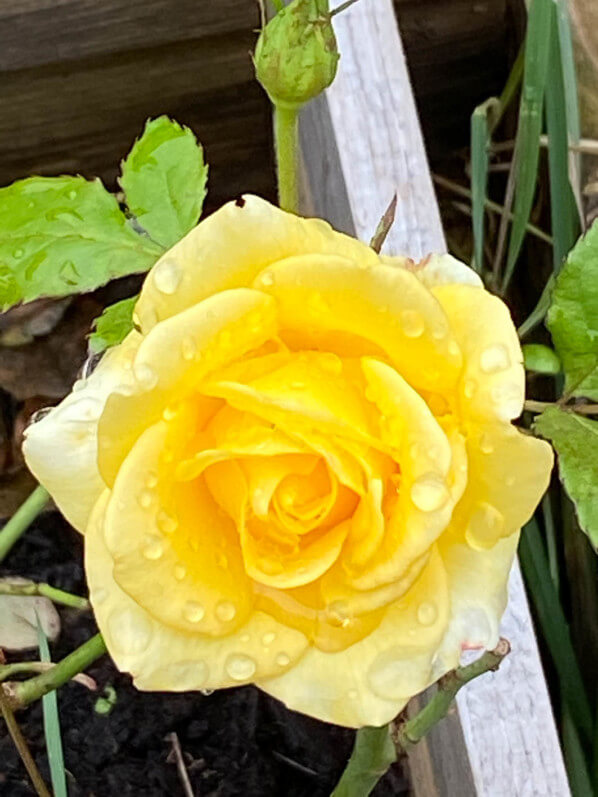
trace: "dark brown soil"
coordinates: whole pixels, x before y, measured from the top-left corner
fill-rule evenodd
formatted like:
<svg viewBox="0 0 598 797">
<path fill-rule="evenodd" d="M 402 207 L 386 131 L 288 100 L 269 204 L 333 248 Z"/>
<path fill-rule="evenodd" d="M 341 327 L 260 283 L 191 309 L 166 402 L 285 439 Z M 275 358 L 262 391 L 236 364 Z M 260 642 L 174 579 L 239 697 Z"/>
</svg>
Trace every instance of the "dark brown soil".
<svg viewBox="0 0 598 797">
<path fill-rule="evenodd" d="M 253 687 L 224 690 L 206 696 L 197 693 L 179 694 L 137 692 L 128 676 L 118 673 L 107 656 L 89 670 L 101 689 L 112 684 L 118 697 L 110 715 L 100 715 L 93 709 L 98 695 L 77 684 L 69 684 L 59 691 L 59 708 L 70 797 L 149 797 L 184 795 L 167 735 L 177 732 L 195 796 L 205 797 L 280 797 L 327 797 L 339 778 L 352 748 L 354 732 L 295 713 Z M 10 555 L 2 573 L 16 574 L 85 595 L 81 538 L 55 513 L 47 513 L 31 528 Z M 34 794 L 20 760 L 4 727 L 0 727 L 0 794 L 9 797 L 25 797 Z M 62 608 L 63 631 L 51 654 L 56 659 L 68 653 L 96 631 L 92 614 Z M 41 706 L 39 702 L 17 717 L 46 783 L 50 782 L 43 735 Z M 395 765 L 374 790 L 375 797 L 407 797 L 409 790 L 403 766 Z"/>
</svg>

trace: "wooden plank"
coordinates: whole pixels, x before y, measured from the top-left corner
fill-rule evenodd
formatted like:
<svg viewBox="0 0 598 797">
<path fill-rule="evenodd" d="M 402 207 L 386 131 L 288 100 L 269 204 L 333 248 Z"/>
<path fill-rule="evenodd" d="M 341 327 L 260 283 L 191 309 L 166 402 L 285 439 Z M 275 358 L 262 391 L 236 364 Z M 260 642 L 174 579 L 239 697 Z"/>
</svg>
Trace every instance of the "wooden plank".
<svg viewBox="0 0 598 797">
<path fill-rule="evenodd" d="M 336 18 L 335 25 L 342 56 L 337 79 L 325 96 L 326 111 L 318 122 L 317 105 L 302 117 L 301 141 L 312 207 L 335 222 L 348 206 L 351 215 L 340 226 L 353 229 L 359 238 L 368 241 L 393 192 L 397 191 L 399 202 L 396 220 L 385 245 L 385 251 L 420 258 L 431 252 L 446 251 L 439 213 L 431 181 L 418 119 L 391 0 L 379 0 L 374 4 L 358 3 Z M 466 746 L 459 746 L 449 724 L 439 726 L 434 746 L 441 758 L 419 769 L 434 772 L 434 784 L 428 784 L 426 794 L 452 797 L 468 793 L 448 784 L 466 784 L 468 758 L 478 797 L 566 797 L 570 794 L 549 698 L 519 569 L 515 562 L 510 584 L 510 600 L 503 622 L 503 633 L 511 640 L 513 652 L 497 674 L 484 676 L 462 690 L 457 702 Z M 346 198 L 339 197 L 344 185 Z M 317 150 L 325 142 L 326 152 Z"/>
<path fill-rule="evenodd" d="M 257 4 L 246 0 L 219 0 L 213 3 L 201 0 L 129 0 L 22 0 L 18 3 L 0 3 L 0 71 L 11 71 L 42 65 L 67 62 L 95 56 L 157 46 L 168 43 L 255 29 L 259 21 Z M 196 76 L 199 86 L 202 80 L 202 72 Z"/>
</svg>

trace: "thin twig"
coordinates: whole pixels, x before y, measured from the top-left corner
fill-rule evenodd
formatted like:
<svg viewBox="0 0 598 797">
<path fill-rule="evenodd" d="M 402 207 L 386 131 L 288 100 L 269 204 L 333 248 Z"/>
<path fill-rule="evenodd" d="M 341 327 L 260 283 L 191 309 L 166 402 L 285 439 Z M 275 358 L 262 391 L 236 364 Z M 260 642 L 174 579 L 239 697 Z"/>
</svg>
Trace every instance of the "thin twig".
<svg viewBox="0 0 598 797">
<path fill-rule="evenodd" d="M 570 151 L 590 155 L 598 156 L 598 140 L 587 138 L 583 138 L 576 142 L 569 142 L 568 147 Z M 504 141 L 492 144 L 490 146 L 491 151 L 498 153 L 514 149 L 514 139 Z M 540 144 L 543 148 L 548 146 L 548 136 L 542 135 L 540 138 Z"/>
<path fill-rule="evenodd" d="M 28 661 L 26 662 L 18 662 L 0 665 L 0 682 L 6 681 L 16 675 L 27 673 L 41 673 L 46 672 L 56 665 L 51 662 Z M 97 684 L 95 680 L 85 673 L 79 673 L 73 676 L 72 680 L 86 687 L 91 691 L 97 690 Z"/>
<path fill-rule="evenodd" d="M 194 797 L 193 790 L 183 758 L 181 747 L 177 734 L 174 731 L 166 735 L 171 743 L 172 749 L 174 755 L 179 776 L 186 797 Z"/>
<path fill-rule="evenodd" d="M 36 791 L 39 797 L 51 797 L 50 793 L 44 782 L 14 715 L 0 687 L 0 709 L 10 735 L 30 777 Z"/>
<path fill-rule="evenodd" d="M 370 242 L 370 246 L 375 252 L 379 254 L 394 221 L 397 207 L 397 194 L 395 193 L 392 198 L 380 221 L 377 226 L 373 236 Z"/>
<path fill-rule="evenodd" d="M 13 546 L 22 535 L 37 516 L 46 506 L 50 499 L 49 493 L 40 485 L 34 490 L 16 512 L 8 521 L 0 532 L 0 561 L 1 563 Z"/>
<path fill-rule="evenodd" d="M 540 413 L 551 407 L 558 407 L 562 410 L 568 411 L 583 415 L 598 415 L 598 404 L 594 403 L 580 404 L 562 404 L 560 400 L 558 403 L 531 400 L 525 400 L 524 409 L 531 412 Z"/>
<path fill-rule="evenodd" d="M 56 603 L 75 608 L 82 609 L 86 609 L 90 608 L 89 600 L 53 587 L 45 583 L 22 583 L 18 582 L 12 583 L 9 579 L 4 581 L 0 581 L 0 595 L 37 596 L 45 597 Z"/>
</svg>

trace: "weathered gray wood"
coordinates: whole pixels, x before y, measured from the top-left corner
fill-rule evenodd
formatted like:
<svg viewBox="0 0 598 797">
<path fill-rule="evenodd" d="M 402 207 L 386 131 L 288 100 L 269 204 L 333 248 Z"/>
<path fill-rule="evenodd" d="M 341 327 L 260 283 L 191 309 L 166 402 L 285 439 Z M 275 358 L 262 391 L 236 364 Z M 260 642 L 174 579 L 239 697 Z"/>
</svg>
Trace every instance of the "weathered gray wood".
<svg viewBox="0 0 598 797">
<path fill-rule="evenodd" d="M 91 0 L 22 0 L 18 3 L 12 2 L 0 3 L 0 71 L 10 71 L 48 64 L 68 62 L 93 56 L 158 46 L 177 41 L 184 41 L 239 31 L 249 31 L 258 25 L 258 5 L 248 0 L 219 0 L 213 3 L 201 0 Z M 197 82 L 201 84 L 202 74 L 197 73 Z"/>
<path fill-rule="evenodd" d="M 315 105 L 303 117 L 301 139 L 312 208 L 336 223 L 348 207 L 351 215 L 339 224 L 353 229 L 362 240 L 369 240 L 384 209 L 396 191 L 399 198 L 397 217 L 384 249 L 420 258 L 430 252 L 446 250 L 442 228 L 391 0 L 378 0 L 374 3 L 358 3 L 337 17 L 335 26 L 342 56 L 338 76 L 325 98 L 326 110 Z M 460 746 L 449 725 L 439 726 L 434 744 L 436 760 L 414 762 L 414 772 L 433 772 L 434 780 L 426 796 L 457 797 L 467 794 L 467 756 L 478 797 L 566 797 L 570 794 L 555 725 L 519 568 L 515 563 L 510 584 L 510 602 L 503 621 L 503 633 L 511 640 L 513 651 L 498 673 L 478 679 L 460 692 L 458 705 L 466 746 Z M 317 148 L 328 143 L 325 153 Z"/>
</svg>

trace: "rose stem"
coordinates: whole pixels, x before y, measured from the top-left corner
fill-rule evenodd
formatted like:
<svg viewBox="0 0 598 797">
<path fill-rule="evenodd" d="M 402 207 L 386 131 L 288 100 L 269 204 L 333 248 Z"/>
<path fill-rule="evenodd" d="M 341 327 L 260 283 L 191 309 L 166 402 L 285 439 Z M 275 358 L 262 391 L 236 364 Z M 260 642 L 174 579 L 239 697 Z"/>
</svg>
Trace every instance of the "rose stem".
<svg viewBox="0 0 598 797">
<path fill-rule="evenodd" d="M 107 651 L 102 635 L 98 633 L 47 671 L 37 676 L 21 682 L 6 684 L 2 687 L 5 691 L 10 707 L 14 710 L 21 709 L 67 682 L 84 670 Z"/>
<path fill-rule="evenodd" d="M 0 532 L 0 562 L 2 562 L 13 546 L 41 511 L 42 511 L 49 501 L 49 493 L 41 485 L 36 488 L 8 521 Z"/>
<path fill-rule="evenodd" d="M 53 587 L 45 583 L 12 583 L 8 582 L 0 582 L 0 595 L 39 596 L 45 597 L 56 603 L 79 609 L 88 609 L 90 605 L 87 599 L 64 591 Z"/>
<path fill-rule="evenodd" d="M 51 797 L 50 793 L 45 784 L 20 729 L 13 712 L 0 689 L 0 710 L 5 721 L 7 728 L 15 746 L 16 747 L 39 797 Z"/>
<path fill-rule="evenodd" d="M 403 722 L 397 721 L 381 727 L 362 727 L 357 732 L 352 754 L 340 780 L 330 797 L 348 797 L 356 793 L 354 785 L 359 784 L 361 794 L 369 794 L 397 757 L 403 755 L 426 735 L 447 713 L 457 693 L 466 683 L 487 672 L 497 670 L 501 662 L 511 649 L 507 640 L 501 638 L 496 648 L 491 651 L 487 651 L 473 663 L 450 671 L 437 682 L 438 690 L 423 709 L 414 717 Z"/>
<path fill-rule="evenodd" d="M 275 103 L 274 111 L 275 145 L 277 165 L 278 187 L 279 204 L 282 209 L 292 212 L 298 212 L 298 107 L 284 107 Z"/>
</svg>

